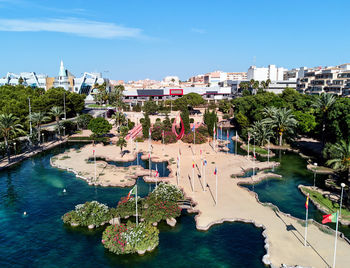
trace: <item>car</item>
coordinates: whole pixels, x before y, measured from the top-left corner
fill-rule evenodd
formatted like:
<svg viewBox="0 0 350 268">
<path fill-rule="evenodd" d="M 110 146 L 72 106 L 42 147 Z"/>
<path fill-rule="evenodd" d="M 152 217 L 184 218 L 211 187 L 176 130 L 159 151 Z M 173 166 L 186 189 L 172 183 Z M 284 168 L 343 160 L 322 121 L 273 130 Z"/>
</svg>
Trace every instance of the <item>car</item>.
<svg viewBox="0 0 350 268">
<path fill-rule="evenodd" d="M 201 114 L 200 110 L 194 109 L 189 111 L 190 115 L 192 115 Z"/>
</svg>

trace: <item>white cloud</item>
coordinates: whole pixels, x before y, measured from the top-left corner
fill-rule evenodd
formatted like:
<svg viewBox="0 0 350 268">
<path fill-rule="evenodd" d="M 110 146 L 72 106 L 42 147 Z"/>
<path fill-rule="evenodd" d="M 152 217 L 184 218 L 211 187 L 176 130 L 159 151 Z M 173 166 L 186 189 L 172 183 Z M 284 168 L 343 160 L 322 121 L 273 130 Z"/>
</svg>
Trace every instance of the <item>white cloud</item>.
<svg viewBox="0 0 350 268">
<path fill-rule="evenodd" d="M 197 28 L 191 28 L 191 31 L 197 33 L 201 34 L 205 34 L 206 32 L 206 30 Z"/>
<path fill-rule="evenodd" d="M 121 26 L 113 23 L 102 22 L 72 18 L 68 18 L 64 19 L 44 19 L 40 20 L 20 19 L 0 19 L 0 31 L 25 32 L 38 32 L 42 31 L 51 32 L 56 32 L 74 34 L 80 36 L 96 38 L 103 38 L 107 39 L 116 38 L 136 38 L 141 37 L 141 29 Z"/>
</svg>

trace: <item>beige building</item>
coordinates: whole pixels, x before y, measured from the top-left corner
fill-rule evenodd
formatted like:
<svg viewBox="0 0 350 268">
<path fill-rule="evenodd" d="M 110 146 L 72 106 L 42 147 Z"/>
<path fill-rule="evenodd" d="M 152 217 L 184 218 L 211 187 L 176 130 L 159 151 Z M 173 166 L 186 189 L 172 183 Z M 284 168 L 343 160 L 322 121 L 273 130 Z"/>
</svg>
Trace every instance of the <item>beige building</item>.
<svg viewBox="0 0 350 268">
<path fill-rule="evenodd" d="M 328 93 L 340 96 L 350 96 L 350 64 L 344 64 L 334 67 L 319 68 L 305 69 L 303 77 L 297 80 L 297 91 L 301 93 L 310 94 L 315 94 Z"/>
</svg>

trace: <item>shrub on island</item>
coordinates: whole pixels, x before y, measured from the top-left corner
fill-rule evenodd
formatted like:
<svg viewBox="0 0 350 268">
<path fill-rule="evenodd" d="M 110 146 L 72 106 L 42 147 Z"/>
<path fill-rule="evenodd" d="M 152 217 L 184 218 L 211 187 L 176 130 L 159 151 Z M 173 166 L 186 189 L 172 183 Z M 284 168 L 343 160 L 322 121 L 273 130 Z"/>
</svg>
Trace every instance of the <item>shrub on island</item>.
<svg viewBox="0 0 350 268">
<path fill-rule="evenodd" d="M 87 202 L 83 204 L 76 205 L 74 210 L 68 212 L 62 216 L 63 223 L 70 224 L 73 226 L 86 226 L 93 225 L 98 226 L 108 221 L 113 218 L 113 216 L 110 210 L 107 206 L 96 201 L 90 201 L 92 202 Z"/>
<path fill-rule="evenodd" d="M 178 200 L 182 200 L 184 197 L 182 192 L 177 186 L 170 184 L 168 184 L 164 182 L 160 182 L 157 186 L 149 195 L 150 198 L 155 199 L 166 201 L 170 201 L 177 202 Z"/>
<path fill-rule="evenodd" d="M 174 185 L 168 184 L 161 182 L 149 195 L 144 201 L 144 209 L 141 214 L 145 221 L 150 222 L 159 222 L 159 221 L 178 217 L 181 213 L 181 208 L 177 205 L 177 201 L 183 199 L 183 194 L 180 189 L 179 189 Z"/>
<path fill-rule="evenodd" d="M 117 215 L 122 218 L 128 217 L 134 215 L 136 210 L 136 205 L 135 198 L 131 198 L 123 197 L 118 203 L 116 210 Z M 140 214 L 140 212 L 142 207 L 141 203 L 143 199 L 139 197 L 138 200 L 138 208 Z"/>
<path fill-rule="evenodd" d="M 166 201 L 148 198 L 146 199 L 146 203 L 144 207 L 145 208 L 142 213 L 142 218 L 144 218 L 146 222 L 152 222 L 150 223 L 159 222 L 162 220 L 165 220 L 173 218 L 175 218 L 181 215 L 181 209 L 177 204 L 176 202 L 170 201 Z"/>
<path fill-rule="evenodd" d="M 108 226 L 103 233 L 102 238 L 102 242 L 105 248 L 112 252 L 116 254 L 123 254 L 136 253 L 143 254 L 144 252 L 153 250 L 159 243 L 159 230 L 153 226 L 149 223 L 143 222 L 139 223 L 137 227 L 136 224 L 129 221 L 125 226 L 125 224 Z"/>
</svg>

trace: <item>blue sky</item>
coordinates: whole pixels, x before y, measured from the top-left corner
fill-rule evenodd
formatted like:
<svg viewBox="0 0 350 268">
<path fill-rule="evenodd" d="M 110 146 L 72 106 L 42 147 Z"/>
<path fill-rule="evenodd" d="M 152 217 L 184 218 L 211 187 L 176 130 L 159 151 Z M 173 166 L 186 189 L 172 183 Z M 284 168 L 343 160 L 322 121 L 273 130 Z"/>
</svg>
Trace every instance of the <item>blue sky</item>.
<svg viewBox="0 0 350 268">
<path fill-rule="evenodd" d="M 223 0 L 209 1 L 205 0 L 169 1 L 141 0 L 137 1 L 101 0 L 97 1 L 71 0 L 50 1 L 0 0 L 0 15 L 1 53 L 0 76 L 4 76 L 8 72 L 35 71 L 53 76 L 58 74 L 59 60 L 63 60 L 67 69 L 77 76 L 86 71 L 100 71 L 112 79 L 135 80 L 147 78 L 160 79 L 167 75 L 177 75 L 184 80 L 193 75 L 216 70 L 231 71 L 245 71 L 255 62 L 257 66 L 272 64 L 289 68 L 304 66 L 336 65 L 350 61 L 350 34 L 349 19 L 350 1 L 279 0 L 253 0 L 247 1 Z"/>
</svg>

